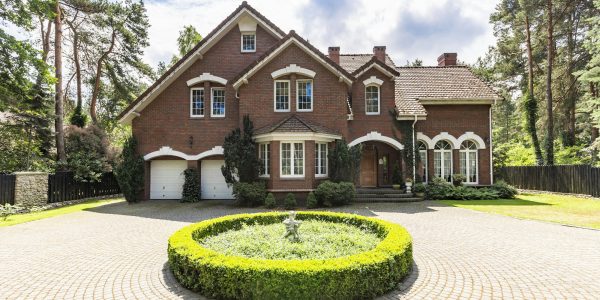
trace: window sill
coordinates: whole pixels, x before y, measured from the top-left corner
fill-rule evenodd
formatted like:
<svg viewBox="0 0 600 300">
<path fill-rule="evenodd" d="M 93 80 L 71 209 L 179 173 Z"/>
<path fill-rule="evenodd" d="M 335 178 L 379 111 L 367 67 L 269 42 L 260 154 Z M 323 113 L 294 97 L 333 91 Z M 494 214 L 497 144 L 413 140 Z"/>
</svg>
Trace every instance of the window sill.
<svg viewBox="0 0 600 300">
<path fill-rule="evenodd" d="M 280 180 L 287 181 L 301 181 L 305 180 L 305 177 L 303 176 L 280 176 Z"/>
<path fill-rule="evenodd" d="M 289 110 L 274 110 L 274 112 L 279 113 L 291 112 L 291 110 L 287 109 Z"/>
<path fill-rule="evenodd" d="M 242 54 L 247 53 L 256 53 L 256 50 L 241 50 L 241 52 Z"/>
<path fill-rule="evenodd" d="M 380 115 L 379 111 L 378 113 L 366 113 L 366 115 L 372 115 L 370 116 L 375 115 Z"/>
<path fill-rule="evenodd" d="M 313 110 L 311 109 L 309 110 L 295 110 L 298 112 L 313 112 Z"/>
</svg>

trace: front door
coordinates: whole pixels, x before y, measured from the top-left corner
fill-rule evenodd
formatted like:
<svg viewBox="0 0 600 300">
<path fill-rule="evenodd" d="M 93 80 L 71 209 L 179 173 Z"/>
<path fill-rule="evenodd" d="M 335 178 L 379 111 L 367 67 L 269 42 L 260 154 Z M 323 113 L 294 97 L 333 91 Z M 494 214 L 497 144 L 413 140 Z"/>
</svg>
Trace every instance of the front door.
<svg viewBox="0 0 600 300">
<path fill-rule="evenodd" d="M 377 179 L 376 156 L 375 150 L 371 147 L 364 147 L 362 154 L 360 170 L 360 183 L 361 187 L 376 187 L 377 183 Z"/>
</svg>

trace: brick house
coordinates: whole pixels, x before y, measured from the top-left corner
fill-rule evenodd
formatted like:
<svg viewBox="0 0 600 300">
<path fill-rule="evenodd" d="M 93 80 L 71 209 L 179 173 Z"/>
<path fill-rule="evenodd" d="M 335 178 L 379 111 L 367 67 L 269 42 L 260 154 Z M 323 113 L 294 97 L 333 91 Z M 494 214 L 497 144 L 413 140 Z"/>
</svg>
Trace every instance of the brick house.
<svg viewBox="0 0 600 300">
<path fill-rule="evenodd" d="M 287 34 L 245 2 L 123 111 L 119 117 L 122 124 L 131 124 L 134 137 L 138 139 L 140 152 L 146 161 L 146 199 L 178 199 L 181 195 L 182 171 L 190 166 L 200 170 L 202 199 L 228 199 L 232 197 L 221 173 L 224 136 L 240 126 L 244 115 L 248 114 L 256 127 L 255 139 L 259 146 L 258 155 L 265 170 L 261 176 L 267 180 L 269 190 L 276 193 L 307 193 L 328 177 L 327 153 L 334 141 L 343 138 L 351 145 L 363 144 L 360 174 L 357 185 L 363 187 L 379 187 L 392 185 L 391 176 L 394 164 L 406 166 L 399 153 L 404 147 L 402 141 L 413 143 L 421 158 L 415 167 L 417 176 L 425 182 L 436 176 L 450 180 L 451 174 L 462 173 L 467 176 L 467 184 L 488 185 L 492 183 L 491 156 L 491 107 L 500 97 L 465 67 L 456 65 L 457 53 L 445 53 L 438 58 L 439 65 L 431 67 L 398 67 L 386 53 L 386 46 L 374 46 L 372 54 L 342 54 L 339 47 L 329 47 L 327 56 L 293 31 Z M 394 126 L 394 117 L 389 111 L 396 111 L 396 118 L 409 124 L 413 138 L 404 139 Z"/>
</svg>

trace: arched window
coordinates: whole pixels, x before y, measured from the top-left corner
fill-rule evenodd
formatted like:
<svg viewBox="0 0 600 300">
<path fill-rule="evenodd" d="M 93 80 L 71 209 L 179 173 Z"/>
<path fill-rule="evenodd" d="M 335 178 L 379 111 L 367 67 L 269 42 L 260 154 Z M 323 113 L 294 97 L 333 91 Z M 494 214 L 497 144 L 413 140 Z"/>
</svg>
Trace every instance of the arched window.
<svg viewBox="0 0 600 300">
<path fill-rule="evenodd" d="M 421 174 L 423 183 L 428 181 L 428 158 L 427 147 L 425 143 L 419 140 L 418 144 L 418 148 L 420 160 L 421 161 L 420 170 L 422 172 L 418 173 Z"/>
<path fill-rule="evenodd" d="M 379 86 L 375 85 L 370 85 L 366 87 L 365 92 L 365 111 L 367 115 L 378 115 L 380 112 L 380 91 Z"/>
<path fill-rule="evenodd" d="M 452 145 L 447 141 L 443 140 L 436 143 L 434 150 L 434 172 L 436 177 L 443 178 L 445 181 L 450 182 L 452 181 Z"/>
<path fill-rule="evenodd" d="M 465 183 L 478 183 L 478 148 L 476 143 L 470 140 L 462 142 L 459 152 L 460 156 L 460 173 L 466 177 Z"/>
</svg>

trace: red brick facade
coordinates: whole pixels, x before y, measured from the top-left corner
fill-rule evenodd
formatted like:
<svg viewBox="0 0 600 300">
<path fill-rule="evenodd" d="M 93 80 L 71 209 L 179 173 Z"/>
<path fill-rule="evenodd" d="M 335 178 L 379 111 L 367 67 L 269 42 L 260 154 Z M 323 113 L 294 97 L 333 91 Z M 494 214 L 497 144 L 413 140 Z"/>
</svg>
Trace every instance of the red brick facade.
<svg viewBox="0 0 600 300">
<path fill-rule="evenodd" d="M 348 85 L 341 77 L 349 75 L 331 69 L 331 65 L 337 65 L 333 60 L 325 59 L 293 43 L 264 64 L 239 87 L 234 89 L 234 82 L 248 66 L 262 59 L 281 44 L 278 38 L 259 22 L 256 28 L 256 52 L 242 53 L 240 49 L 241 31 L 235 26 L 225 34 L 188 68 L 179 73 L 173 83 L 153 98 L 150 103 L 131 121 L 134 136 L 138 139 L 140 153 L 144 155 L 156 153 L 163 147 L 168 147 L 173 151 L 184 154 L 190 167 L 200 167 L 201 161 L 189 159 L 223 144 L 224 136 L 241 125 L 242 116 L 248 113 L 256 128 L 273 125 L 293 113 L 305 120 L 337 131 L 340 137 L 350 142 L 374 132 L 391 139 L 400 135 L 395 129 L 390 111 L 394 111 L 396 98 L 394 77 L 378 68 L 372 68 L 352 79 L 352 84 Z M 416 132 L 420 132 L 431 139 L 445 131 L 456 138 L 468 132 L 473 132 L 485 141 L 485 149 L 479 149 L 479 184 L 490 184 L 489 117 L 489 105 L 430 105 L 425 107 L 427 111 L 427 119 L 416 122 Z M 284 178 L 280 176 L 280 144 L 283 139 L 271 141 L 271 167 L 268 188 L 277 192 L 305 192 L 313 189 L 324 179 L 315 177 L 315 140 L 304 140 L 304 178 Z M 290 80 L 290 112 L 275 112 L 274 107 L 274 80 L 271 73 L 294 64 L 315 72 L 313 79 L 312 112 L 298 112 L 296 108 L 296 79 L 307 79 L 306 75 L 292 73 L 275 79 Z M 401 161 L 398 149 L 382 140 L 367 140 L 363 144 L 377 150 L 377 186 L 391 185 L 392 165 Z M 225 86 L 225 118 L 210 117 L 211 106 L 210 93 L 211 88 L 224 86 L 215 82 L 205 81 L 189 87 L 187 81 L 205 72 L 228 80 Z M 379 86 L 380 100 L 379 115 L 369 115 L 365 114 L 365 85 L 363 81 L 373 77 L 384 82 Z M 205 105 L 204 118 L 190 117 L 190 90 L 197 87 L 205 89 Z M 146 196 L 149 197 L 150 163 L 146 169 Z M 459 171 L 458 150 L 454 150 L 454 174 Z M 181 155 L 169 156 L 156 156 L 151 159 L 182 159 Z M 376 55 L 385 60 L 385 47 L 378 47 Z M 215 159 L 223 157 L 216 152 L 202 159 Z M 429 175 L 434 174 L 433 163 L 429 161 Z M 351 103 L 352 116 L 349 117 L 348 98 Z M 429 150 L 430 161 L 433 157 L 433 150 Z M 384 156 L 387 164 L 381 164 Z"/>
</svg>

